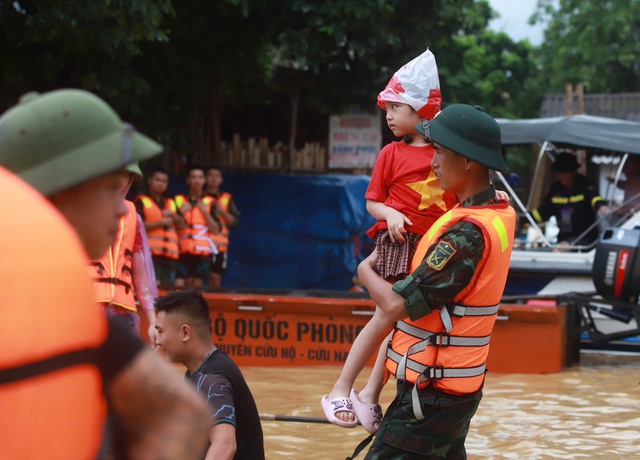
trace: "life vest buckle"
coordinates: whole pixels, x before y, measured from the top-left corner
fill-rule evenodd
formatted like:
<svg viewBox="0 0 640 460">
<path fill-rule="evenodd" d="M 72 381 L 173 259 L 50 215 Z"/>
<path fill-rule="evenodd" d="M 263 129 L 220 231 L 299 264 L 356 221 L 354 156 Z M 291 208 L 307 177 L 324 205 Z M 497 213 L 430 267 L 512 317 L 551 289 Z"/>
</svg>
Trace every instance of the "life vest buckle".
<svg viewBox="0 0 640 460">
<path fill-rule="evenodd" d="M 422 371 L 422 376 L 424 376 L 423 381 L 429 381 L 438 380 L 444 378 L 444 367 L 441 365 L 434 366 L 427 366 L 423 372 Z"/>
<path fill-rule="evenodd" d="M 451 337 L 450 335 L 446 333 L 441 333 L 443 334 L 435 334 L 429 337 L 429 341 L 431 345 L 439 347 L 450 347 Z"/>
</svg>

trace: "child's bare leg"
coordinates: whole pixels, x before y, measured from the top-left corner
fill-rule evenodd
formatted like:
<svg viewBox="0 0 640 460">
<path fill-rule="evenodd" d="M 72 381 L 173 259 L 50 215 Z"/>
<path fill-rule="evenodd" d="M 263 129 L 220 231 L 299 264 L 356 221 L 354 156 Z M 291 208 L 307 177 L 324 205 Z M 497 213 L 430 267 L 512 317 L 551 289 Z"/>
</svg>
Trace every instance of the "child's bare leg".
<svg viewBox="0 0 640 460">
<path fill-rule="evenodd" d="M 378 404 L 381 392 L 384 386 L 384 378 L 386 355 L 388 344 L 388 342 L 391 338 L 392 333 L 390 333 L 383 341 L 379 348 L 377 357 L 369 379 L 364 389 L 360 391 L 358 395 L 361 402 L 369 404 Z"/>
<path fill-rule="evenodd" d="M 381 309 L 377 307 L 374 315 L 356 338 L 352 346 L 341 373 L 330 394 L 329 399 L 345 398 L 349 396 L 352 387 L 357 377 L 366 365 L 373 354 L 374 350 L 378 349 L 381 342 L 390 332 L 393 328 L 394 323 L 387 317 Z M 347 411 L 340 411 L 335 414 L 337 418 L 346 422 L 350 422 L 354 420 L 353 414 Z"/>
</svg>

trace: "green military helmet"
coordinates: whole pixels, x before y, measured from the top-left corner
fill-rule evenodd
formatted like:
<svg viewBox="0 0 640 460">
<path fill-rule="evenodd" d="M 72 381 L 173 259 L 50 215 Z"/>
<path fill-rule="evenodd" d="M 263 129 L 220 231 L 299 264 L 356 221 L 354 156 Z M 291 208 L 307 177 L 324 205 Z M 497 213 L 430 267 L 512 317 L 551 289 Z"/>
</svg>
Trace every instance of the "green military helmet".
<svg viewBox="0 0 640 460">
<path fill-rule="evenodd" d="M 143 161 L 160 153 L 163 147 L 138 132 L 130 125 L 124 123 L 108 104 L 93 94 L 82 90 L 64 89 L 41 94 L 30 93 L 22 97 L 19 103 L 0 116 L 0 164 L 18 175 L 45 195 L 49 196 L 95 178 L 118 170 L 137 161 Z"/>
<path fill-rule="evenodd" d="M 135 162 L 130 164 L 125 167 L 126 170 L 134 175 L 134 180 L 139 180 L 143 178 L 143 174 L 139 166 L 139 162 Z"/>
<path fill-rule="evenodd" d="M 415 126 L 418 131 L 436 143 L 445 147 L 462 156 L 491 169 L 501 172 L 507 172 L 509 169 L 501 152 L 501 129 L 497 122 L 485 112 L 481 106 L 472 106 L 465 104 L 453 104 L 445 108 L 431 121 L 424 120 L 422 124 Z"/>
</svg>

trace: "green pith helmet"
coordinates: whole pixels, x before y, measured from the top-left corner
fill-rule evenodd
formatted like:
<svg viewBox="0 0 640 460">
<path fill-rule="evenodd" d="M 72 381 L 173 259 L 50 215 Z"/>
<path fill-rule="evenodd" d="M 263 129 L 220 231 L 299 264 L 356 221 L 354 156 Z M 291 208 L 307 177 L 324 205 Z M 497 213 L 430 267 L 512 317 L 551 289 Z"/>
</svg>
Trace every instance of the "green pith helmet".
<svg viewBox="0 0 640 460">
<path fill-rule="evenodd" d="M 134 175 L 134 180 L 139 180 L 143 178 L 143 174 L 139 166 L 139 162 L 135 162 L 125 167 L 126 170 Z"/>
<path fill-rule="evenodd" d="M 433 120 L 426 121 L 415 127 L 419 132 L 429 138 L 434 142 L 445 147 L 462 156 L 491 169 L 501 172 L 505 172 L 509 170 L 501 151 L 501 129 L 497 122 L 485 112 L 481 106 L 472 106 L 464 104 L 453 104 L 442 110 Z"/>
<path fill-rule="evenodd" d="M 134 162 L 146 160 L 160 153 L 163 147 L 138 132 L 131 126 L 122 122 L 118 115 L 102 99 L 86 91 L 71 89 L 65 89 L 42 94 L 30 93 L 22 97 L 19 103 L 0 116 L 0 164 L 18 175 L 45 195 L 49 196 L 95 178 L 121 169 Z"/>
</svg>

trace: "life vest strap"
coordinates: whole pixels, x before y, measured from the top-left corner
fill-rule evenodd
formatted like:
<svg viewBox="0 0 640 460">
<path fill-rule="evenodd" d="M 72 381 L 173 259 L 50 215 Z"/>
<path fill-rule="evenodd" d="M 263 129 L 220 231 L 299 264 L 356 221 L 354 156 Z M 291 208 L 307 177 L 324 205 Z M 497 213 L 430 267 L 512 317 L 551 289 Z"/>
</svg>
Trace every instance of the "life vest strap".
<svg viewBox="0 0 640 460">
<path fill-rule="evenodd" d="M 429 380 L 436 380 L 444 378 L 458 378 L 475 377 L 484 373 L 486 367 L 486 363 L 479 366 L 468 368 L 445 368 L 441 366 L 427 366 L 409 358 L 410 355 L 417 352 L 413 348 L 417 345 L 416 349 L 420 351 L 424 350 L 430 340 L 425 340 L 409 348 L 404 356 L 399 354 L 390 347 L 387 350 L 387 357 L 398 364 L 396 375 L 396 379 L 406 380 L 406 368 L 425 376 L 424 381 Z"/>
<path fill-rule="evenodd" d="M 131 289 L 131 285 L 128 283 L 124 281 L 117 278 L 94 278 L 95 281 L 100 282 L 110 283 L 116 285 L 120 285 L 124 287 L 125 288 L 125 292 L 128 294 Z"/>
<path fill-rule="evenodd" d="M 437 334 L 430 331 L 418 328 L 403 321 L 399 321 L 396 325 L 397 329 L 405 333 L 427 341 L 429 345 L 441 347 L 456 346 L 478 347 L 488 345 L 490 340 L 491 335 L 478 337 L 472 337 L 452 336 L 447 333 L 439 333 Z"/>
<path fill-rule="evenodd" d="M 444 307 L 440 309 L 440 315 L 441 321 L 446 331 L 449 332 L 453 329 L 453 322 L 451 316 L 452 315 L 456 317 L 475 316 L 490 316 L 498 313 L 500 304 L 489 306 L 468 306 L 461 304 L 453 304 L 449 307 Z"/>
<path fill-rule="evenodd" d="M 93 348 L 85 348 L 87 349 L 76 350 L 29 363 L 5 369 L 0 369 L 0 385 L 13 383 L 17 381 L 33 378 L 69 367 L 85 364 L 89 364 L 97 362 L 97 349 Z"/>
<path fill-rule="evenodd" d="M 451 310 L 451 314 L 458 317 L 471 316 L 490 316 L 499 312 L 500 303 L 492 306 L 467 306 L 460 304 L 453 304 Z"/>
</svg>

